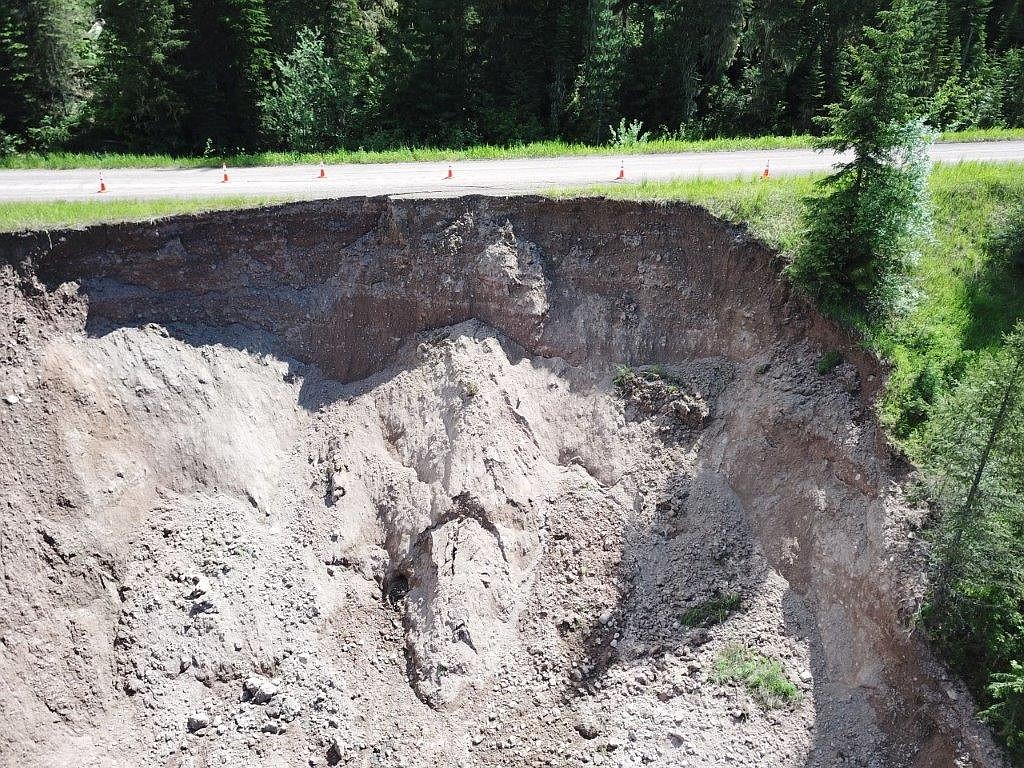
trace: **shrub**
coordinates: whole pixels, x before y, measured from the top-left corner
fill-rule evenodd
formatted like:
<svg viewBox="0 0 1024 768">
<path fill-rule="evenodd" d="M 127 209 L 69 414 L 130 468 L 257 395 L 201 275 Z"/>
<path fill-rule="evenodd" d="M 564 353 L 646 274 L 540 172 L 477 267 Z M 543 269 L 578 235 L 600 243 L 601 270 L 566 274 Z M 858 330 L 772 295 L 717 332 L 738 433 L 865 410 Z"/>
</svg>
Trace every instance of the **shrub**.
<svg viewBox="0 0 1024 768">
<path fill-rule="evenodd" d="M 994 256 L 1005 260 L 1020 267 L 1024 267 L 1024 204 L 1018 204 L 1005 213 L 996 221 L 988 240 L 987 248 Z"/>
<path fill-rule="evenodd" d="M 1003 95 L 1002 106 L 1002 117 L 1007 125 L 1016 126 L 1024 124 L 1024 47 L 1009 49 L 1003 56 L 1001 66 L 1003 79 L 1002 90 Z"/>
<path fill-rule="evenodd" d="M 634 120 L 627 124 L 626 119 L 621 117 L 618 128 L 609 124 L 610 137 L 611 136 L 609 143 L 611 146 L 626 147 L 647 143 L 650 138 L 649 132 L 642 132 L 643 123 L 639 120 Z"/>
<path fill-rule="evenodd" d="M 338 64 L 326 54 L 325 43 L 318 29 L 301 28 L 295 47 L 287 57 L 277 60 L 278 77 L 269 86 L 267 95 L 261 103 L 263 114 L 263 127 L 267 134 L 282 145 L 299 151 L 314 151 L 342 145 L 352 101 L 345 75 Z"/>
<path fill-rule="evenodd" d="M 22 144 L 18 137 L 5 132 L 0 127 L 0 157 L 8 155 L 12 155 L 18 152 Z"/>
<path fill-rule="evenodd" d="M 994 728 L 1012 752 L 1019 756 L 1024 756 L 1024 664 L 1018 661 L 1011 661 L 1009 672 L 993 674 L 987 692 L 994 703 L 979 714 Z"/>
<path fill-rule="evenodd" d="M 788 678 L 779 662 L 745 646 L 731 646 L 726 648 L 716 662 L 712 679 L 719 684 L 734 682 L 742 683 L 759 704 L 768 709 L 777 708 L 794 703 L 800 699 L 800 692 Z"/>
<path fill-rule="evenodd" d="M 681 393 L 681 381 L 676 377 L 672 375 L 661 365 L 656 365 L 634 368 L 622 365 L 618 367 L 613 378 L 613 385 L 621 397 L 628 399 L 642 393 L 646 393 L 653 388 L 669 396 Z"/>
<path fill-rule="evenodd" d="M 740 594 L 733 592 L 720 594 L 687 610 L 680 618 L 681 624 L 691 627 L 709 626 L 721 623 L 741 607 L 742 599 Z"/>
<path fill-rule="evenodd" d="M 819 359 L 817 366 L 818 373 L 823 376 L 833 371 L 842 361 L 842 356 L 837 350 L 829 350 Z"/>
<path fill-rule="evenodd" d="M 997 63 L 988 63 L 971 75 L 958 74 L 950 76 L 930 99 L 928 123 L 941 131 L 956 131 L 978 126 L 990 127 L 1000 121 L 1003 98 L 1004 71 Z"/>
</svg>

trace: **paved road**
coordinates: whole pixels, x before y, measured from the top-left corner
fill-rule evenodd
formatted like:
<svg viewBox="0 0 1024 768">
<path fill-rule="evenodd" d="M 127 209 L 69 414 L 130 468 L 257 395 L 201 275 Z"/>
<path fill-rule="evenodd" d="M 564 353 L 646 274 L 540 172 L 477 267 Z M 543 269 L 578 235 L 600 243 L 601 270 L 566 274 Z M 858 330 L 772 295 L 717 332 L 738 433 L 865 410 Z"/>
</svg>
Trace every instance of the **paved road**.
<svg viewBox="0 0 1024 768">
<path fill-rule="evenodd" d="M 115 169 L 104 174 L 108 192 L 102 198 L 140 199 L 147 198 L 234 196 L 331 197 L 390 194 L 394 196 L 439 197 L 472 194 L 502 195 L 538 192 L 554 188 L 584 186 L 614 180 L 623 161 L 626 182 L 700 176 L 713 177 L 756 176 L 769 162 L 773 175 L 798 174 L 829 169 L 835 156 L 807 150 L 776 150 L 616 156 L 590 156 L 502 160 L 461 161 L 452 164 L 454 177 L 446 180 L 447 164 L 432 162 L 328 166 L 326 179 L 318 179 L 315 166 L 284 166 L 229 169 L 229 183 L 221 183 L 221 169 Z M 4 170 L 0 172 L 0 201 L 99 199 L 97 170 Z M 964 160 L 1004 161 L 1024 160 L 1024 141 L 936 144 L 930 153 L 936 161 L 953 162 Z"/>
</svg>

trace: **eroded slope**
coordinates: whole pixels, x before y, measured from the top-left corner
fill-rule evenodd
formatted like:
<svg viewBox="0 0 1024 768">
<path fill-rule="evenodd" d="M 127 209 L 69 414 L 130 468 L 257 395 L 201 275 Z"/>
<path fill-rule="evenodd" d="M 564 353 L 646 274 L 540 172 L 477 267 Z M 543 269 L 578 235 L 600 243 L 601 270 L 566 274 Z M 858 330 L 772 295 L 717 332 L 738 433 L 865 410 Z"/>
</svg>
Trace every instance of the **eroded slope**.
<svg viewBox="0 0 1024 768">
<path fill-rule="evenodd" d="M 907 625 L 915 596 L 917 511 L 907 508 L 869 406 L 880 376 L 875 364 L 786 290 L 767 251 L 697 209 L 606 202 L 472 199 L 437 202 L 342 201 L 2 240 L 2 404 L 0 475 L 5 503 L 1 541 L 8 609 L 0 619 L 4 760 L 11 765 L 582 765 L 919 766 L 998 763 L 959 686 L 944 677 Z M 801 693 L 794 704 L 766 711 L 744 689 L 714 681 L 715 660 L 739 643 L 778 659 Z M 686 612 L 727 595 L 741 598 L 722 623 L 694 628 Z M 819 355 L 835 348 L 849 361 L 825 377 L 816 372 Z M 659 365 L 647 379 L 624 381 L 618 365 Z"/>
</svg>

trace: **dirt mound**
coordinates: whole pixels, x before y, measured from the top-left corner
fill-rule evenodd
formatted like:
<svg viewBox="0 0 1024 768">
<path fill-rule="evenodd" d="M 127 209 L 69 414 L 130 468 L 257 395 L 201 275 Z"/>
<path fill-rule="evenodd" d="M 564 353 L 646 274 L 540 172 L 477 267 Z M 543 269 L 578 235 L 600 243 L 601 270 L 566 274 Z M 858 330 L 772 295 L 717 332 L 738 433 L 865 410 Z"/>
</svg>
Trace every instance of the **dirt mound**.
<svg viewBox="0 0 1024 768">
<path fill-rule="evenodd" d="M 786 289 L 770 252 L 697 208 L 607 202 L 475 199 L 444 201 L 337 201 L 0 239 L 0 481 L 4 502 L 0 542 L 6 599 L 0 627 L 4 765 L 719 766 L 917 766 L 1001 764 L 960 685 L 946 677 L 908 625 L 920 589 L 919 511 L 906 504 L 870 406 L 881 379 L 877 365 Z M 823 376 L 817 362 L 832 350 L 844 363 Z M 737 681 L 739 661 L 761 674 L 749 686 Z"/>
</svg>

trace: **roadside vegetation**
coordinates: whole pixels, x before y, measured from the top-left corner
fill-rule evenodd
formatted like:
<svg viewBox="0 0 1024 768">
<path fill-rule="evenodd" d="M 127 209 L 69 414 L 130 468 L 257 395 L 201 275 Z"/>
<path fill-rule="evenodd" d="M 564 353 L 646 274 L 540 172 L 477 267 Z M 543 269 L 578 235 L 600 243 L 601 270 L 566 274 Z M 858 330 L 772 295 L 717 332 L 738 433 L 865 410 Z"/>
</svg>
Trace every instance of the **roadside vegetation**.
<svg viewBox="0 0 1024 768">
<path fill-rule="evenodd" d="M 175 156 L 164 154 L 135 154 L 74 152 L 14 153 L 0 156 L 0 167 L 9 169 L 134 168 L 165 167 L 178 168 L 219 167 L 223 161 L 234 167 L 304 164 L 354 164 L 408 162 L 437 162 L 467 160 L 533 158 L 590 155 L 621 155 L 732 150 L 768 150 L 806 148 L 812 146 L 812 137 L 808 135 L 785 137 L 724 138 L 701 140 L 660 139 L 624 145 L 612 144 L 590 144 L 554 140 L 504 145 L 477 145 L 456 149 L 422 146 L 401 146 L 385 150 L 343 149 L 308 152 L 274 151 L 223 155 Z M 991 131 L 992 141 L 1007 138 L 1024 138 L 1024 129 Z"/>
<path fill-rule="evenodd" d="M 1018 323 L 1001 348 L 981 359 L 962 378 L 957 387 L 938 401 L 926 428 L 920 460 L 924 490 L 943 512 L 941 523 L 933 532 L 934 559 L 933 593 L 921 616 L 938 646 L 988 705 L 982 714 L 1020 757 L 1024 757 L 1024 673 L 1020 661 L 1024 656 L 1024 424 L 1024 323 Z"/>
<path fill-rule="evenodd" d="M 682 139 L 650 138 L 642 142 L 594 144 L 554 140 L 502 145 L 475 145 L 457 149 L 423 146 L 401 146 L 384 150 L 335 149 L 318 152 L 272 151 L 248 153 L 186 155 L 56 151 L 44 152 L 15 152 L 0 155 L 0 169 L 62 169 L 93 168 L 100 170 L 131 168 L 196 168 L 219 167 L 223 162 L 232 167 L 276 166 L 280 165 L 355 164 L 406 162 L 441 162 L 471 160 L 537 158 L 569 156 L 621 156 L 691 152 L 780 150 L 813 148 L 816 139 L 808 134 L 788 136 L 733 137 L 703 139 Z M 937 140 L 947 142 L 962 142 L 1024 140 L 1024 129 L 994 128 L 945 132 Z"/>
<path fill-rule="evenodd" d="M 41 230 L 85 226 L 93 224 L 133 221 L 147 221 L 172 215 L 198 213 L 207 211 L 256 207 L 287 201 L 287 198 L 263 197 L 215 197 L 194 199 L 109 200 L 37 202 L 16 202 L 0 205 L 0 231 Z"/>
</svg>

